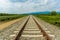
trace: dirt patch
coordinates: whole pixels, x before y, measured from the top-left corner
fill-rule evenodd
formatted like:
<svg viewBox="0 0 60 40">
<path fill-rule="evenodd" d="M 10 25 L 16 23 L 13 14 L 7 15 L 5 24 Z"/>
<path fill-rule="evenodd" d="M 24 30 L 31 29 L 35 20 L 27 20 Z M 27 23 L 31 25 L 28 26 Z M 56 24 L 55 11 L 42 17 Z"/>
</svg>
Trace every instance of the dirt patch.
<svg viewBox="0 0 60 40">
<path fill-rule="evenodd" d="M 20 20 L 21 18 L 20 19 L 16 19 L 8 22 L 2 23 L 0 23 L 0 30 L 2 30 L 12 24 Z"/>
</svg>

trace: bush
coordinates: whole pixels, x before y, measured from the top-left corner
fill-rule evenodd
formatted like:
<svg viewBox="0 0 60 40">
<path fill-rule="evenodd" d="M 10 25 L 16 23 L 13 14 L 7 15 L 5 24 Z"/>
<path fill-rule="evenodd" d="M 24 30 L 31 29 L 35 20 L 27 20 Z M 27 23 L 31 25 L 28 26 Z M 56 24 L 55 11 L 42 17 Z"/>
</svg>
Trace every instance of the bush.
<svg viewBox="0 0 60 40">
<path fill-rule="evenodd" d="M 57 15 L 56 11 L 52 11 L 50 15 Z"/>
</svg>

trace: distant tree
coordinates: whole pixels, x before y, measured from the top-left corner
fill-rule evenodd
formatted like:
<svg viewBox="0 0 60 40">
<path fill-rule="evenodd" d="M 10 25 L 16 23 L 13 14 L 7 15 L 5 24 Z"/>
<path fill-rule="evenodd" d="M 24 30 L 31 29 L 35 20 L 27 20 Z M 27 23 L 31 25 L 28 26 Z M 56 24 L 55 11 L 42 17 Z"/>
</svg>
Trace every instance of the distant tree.
<svg viewBox="0 0 60 40">
<path fill-rule="evenodd" d="M 57 12 L 56 11 L 52 11 L 50 15 L 57 15 Z"/>
</svg>

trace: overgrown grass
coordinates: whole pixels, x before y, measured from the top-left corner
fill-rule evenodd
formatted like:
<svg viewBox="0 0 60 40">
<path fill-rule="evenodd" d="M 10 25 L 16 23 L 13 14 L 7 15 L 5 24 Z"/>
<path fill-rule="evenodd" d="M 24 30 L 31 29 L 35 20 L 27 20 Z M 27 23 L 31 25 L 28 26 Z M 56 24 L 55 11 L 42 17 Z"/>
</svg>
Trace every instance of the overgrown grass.
<svg viewBox="0 0 60 40">
<path fill-rule="evenodd" d="M 46 15 L 34 15 L 41 19 L 45 20 L 45 21 L 50 23 L 54 25 L 60 26 L 60 14 L 58 15 L 52 15 L 54 16 L 50 15 L 44 14 Z"/>
<path fill-rule="evenodd" d="M 13 20 L 19 18 L 26 16 L 28 15 L 22 14 L 0 14 L 0 22 L 7 21 Z"/>
</svg>

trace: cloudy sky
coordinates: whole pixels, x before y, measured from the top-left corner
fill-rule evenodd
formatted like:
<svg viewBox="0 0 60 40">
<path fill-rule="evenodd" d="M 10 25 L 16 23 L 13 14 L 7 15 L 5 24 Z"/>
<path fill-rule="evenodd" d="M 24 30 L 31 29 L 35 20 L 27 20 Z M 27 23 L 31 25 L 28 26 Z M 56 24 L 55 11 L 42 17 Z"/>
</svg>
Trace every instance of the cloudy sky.
<svg viewBox="0 0 60 40">
<path fill-rule="evenodd" d="M 60 11 L 60 0 L 0 0 L 0 12 L 11 13 L 20 13 L 33 12 L 38 12 L 41 11 L 39 12 L 46 11 L 52 11 L 53 10 Z"/>
</svg>

